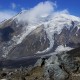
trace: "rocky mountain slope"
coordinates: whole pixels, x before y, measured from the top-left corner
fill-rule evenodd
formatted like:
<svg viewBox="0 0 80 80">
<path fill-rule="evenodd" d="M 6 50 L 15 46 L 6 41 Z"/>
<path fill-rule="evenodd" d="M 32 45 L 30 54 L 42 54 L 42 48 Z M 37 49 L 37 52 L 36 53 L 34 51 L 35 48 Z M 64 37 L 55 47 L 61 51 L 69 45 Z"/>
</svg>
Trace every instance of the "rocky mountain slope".
<svg viewBox="0 0 80 80">
<path fill-rule="evenodd" d="M 49 54 L 54 52 L 59 46 L 63 46 L 63 48 L 71 48 L 69 49 L 75 48 L 79 46 L 80 46 L 80 18 L 77 17 L 72 15 L 63 13 L 51 15 L 44 17 L 40 17 L 38 20 L 38 22 L 35 21 L 29 22 L 28 19 L 25 19 L 26 14 L 27 16 L 27 11 L 24 11 L 20 13 L 14 17 L 8 20 L 1 23 L 0 24 L 0 59 L 6 58 L 7 59 L 23 58 L 25 57 L 32 56 Z"/>
</svg>

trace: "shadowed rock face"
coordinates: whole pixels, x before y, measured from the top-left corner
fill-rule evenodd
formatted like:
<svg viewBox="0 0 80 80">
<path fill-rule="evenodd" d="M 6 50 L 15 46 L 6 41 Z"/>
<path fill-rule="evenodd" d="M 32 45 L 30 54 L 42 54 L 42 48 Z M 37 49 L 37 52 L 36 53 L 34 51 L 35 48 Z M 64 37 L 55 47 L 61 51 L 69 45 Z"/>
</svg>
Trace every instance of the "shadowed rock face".
<svg viewBox="0 0 80 80">
<path fill-rule="evenodd" d="M 9 25 L 8 27 L 1 29 L 0 30 L 0 36 L 1 34 L 0 38 L 1 36 L 1 41 L 9 41 L 11 38 L 11 34 L 15 32 L 14 31 Z"/>
<path fill-rule="evenodd" d="M 54 44 L 58 45 L 57 46 L 62 45 L 66 46 L 64 45 L 75 48 L 80 46 L 80 28 L 79 31 L 77 27 L 73 28 L 70 29 L 70 30 L 65 27 L 64 27 L 61 33 L 59 34 L 55 33 L 54 36 L 54 40 L 55 40 Z"/>
<path fill-rule="evenodd" d="M 73 57 L 80 57 L 80 47 L 79 47 L 77 48 L 76 48 L 72 50 L 67 52 L 67 54 L 72 56 Z"/>
</svg>

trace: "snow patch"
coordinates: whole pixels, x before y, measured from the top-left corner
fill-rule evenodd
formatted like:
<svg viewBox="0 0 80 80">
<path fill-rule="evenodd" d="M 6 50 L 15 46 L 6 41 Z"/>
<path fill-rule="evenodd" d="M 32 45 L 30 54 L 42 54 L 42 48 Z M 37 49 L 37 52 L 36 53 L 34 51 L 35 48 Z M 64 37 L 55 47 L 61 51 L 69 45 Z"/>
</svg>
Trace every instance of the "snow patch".
<svg viewBox="0 0 80 80">
<path fill-rule="evenodd" d="M 68 47 L 64 47 L 63 45 L 59 45 L 61 46 L 58 46 L 56 50 L 54 51 L 58 53 L 60 52 L 67 51 L 73 50 L 72 49 L 74 48 Z"/>
</svg>

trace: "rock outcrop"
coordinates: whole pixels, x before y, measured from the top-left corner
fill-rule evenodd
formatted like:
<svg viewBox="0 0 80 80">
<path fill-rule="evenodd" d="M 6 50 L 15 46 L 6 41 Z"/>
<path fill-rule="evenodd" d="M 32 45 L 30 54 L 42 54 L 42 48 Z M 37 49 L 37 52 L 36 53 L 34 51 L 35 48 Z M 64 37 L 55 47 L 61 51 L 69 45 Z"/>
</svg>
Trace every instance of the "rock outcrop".
<svg viewBox="0 0 80 80">
<path fill-rule="evenodd" d="M 24 67 L 21 67 L 17 69 L 11 69 L 7 68 L 9 69 L 3 68 L 5 69 L 0 69 L 0 79 L 6 79 L 4 78 L 11 80 L 79 80 L 80 78 L 80 48 L 78 48 L 67 52 L 63 52 L 56 54 L 55 54 L 48 58 L 44 57 L 43 57 L 37 61 L 34 65 L 35 66 L 29 66 L 28 68 Z"/>
</svg>

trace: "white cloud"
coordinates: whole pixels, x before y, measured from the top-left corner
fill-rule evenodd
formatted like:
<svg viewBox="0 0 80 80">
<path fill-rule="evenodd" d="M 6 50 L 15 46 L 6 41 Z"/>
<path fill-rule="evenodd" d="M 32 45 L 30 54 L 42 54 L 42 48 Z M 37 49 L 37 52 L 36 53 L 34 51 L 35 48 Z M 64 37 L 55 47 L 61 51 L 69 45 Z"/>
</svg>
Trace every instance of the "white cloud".
<svg viewBox="0 0 80 80">
<path fill-rule="evenodd" d="M 42 2 L 35 6 L 35 7 L 28 10 L 22 14 L 21 13 L 20 17 L 17 18 L 20 20 L 31 22 L 33 23 L 34 22 L 38 22 L 38 19 L 42 18 L 40 17 L 45 17 L 49 15 L 53 12 L 54 12 L 54 10 L 56 6 L 56 4 L 49 1 L 45 1 L 47 2 Z M 22 16 L 22 17 L 21 18 L 21 16 Z"/>
<path fill-rule="evenodd" d="M 55 9 L 57 6 L 55 1 L 54 3 L 49 1 L 44 1 L 46 2 L 40 2 L 39 4 L 32 8 L 27 10 L 24 10 L 26 9 L 22 7 L 22 9 L 20 5 L 16 5 L 15 3 L 12 3 L 12 8 L 15 9 L 16 7 L 20 7 L 22 11 L 22 13 L 16 17 L 18 18 L 17 19 L 20 21 L 25 21 L 31 24 L 32 23 L 38 23 L 38 22 L 43 20 L 44 18 L 45 20 L 47 16 L 48 18 L 48 16 L 52 18 L 56 17 L 61 15 L 62 16 L 66 18 L 72 18 L 68 16 L 70 15 L 69 14 L 68 10 L 64 9 L 66 10 L 60 11 L 55 11 Z M 17 13 L 13 11 L 0 11 L 0 21 L 5 20 L 3 19 L 8 19 L 15 15 Z"/>
<path fill-rule="evenodd" d="M 13 11 L 0 11 L 0 22 L 6 19 L 9 19 L 18 13 L 15 12 Z"/>
<path fill-rule="evenodd" d="M 29 11 L 31 13 L 29 14 L 31 17 L 30 16 L 31 20 L 33 20 L 38 17 L 41 17 L 45 15 L 49 15 L 50 13 L 54 11 L 54 4 L 50 2 L 47 1 L 47 2 L 42 3 L 44 2 L 40 3 Z"/>
<path fill-rule="evenodd" d="M 15 3 L 11 3 L 12 10 L 13 9 L 17 8 L 16 7 L 16 4 Z"/>
<path fill-rule="evenodd" d="M 64 17 L 65 18 L 69 18 L 70 19 L 71 18 L 72 19 L 67 9 L 60 11 L 56 11 L 55 9 L 57 6 L 56 1 L 55 3 L 48 1 L 44 1 L 46 2 L 41 2 L 37 5 L 34 7 L 30 9 L 26 10 L 23 8 L 22 9 L 22 14 L 21 14 L 18 16 L 17 17 L 18 20 L 22 22 L 23 21 L 24 22 L 25 21 L 31 24 L 38 23 L 40 23 L 42 20 L 42 23 L 44 19 L 45 21 L 48 16 L 49 16 L 49 20 L 50 19 L 54 18 L 53 19 L 56 17 L 58 17 L 55 19 L 58 19 L 59 18 L 60 20 L 60 16 Z"/>
<path fill-rule="evenodd" d="M 28 10 L 23 9 L 25 8 L 21 8 L 22 10 L 22 15 L 21 13 L 18 17 L 17 15 L 18 19 L 18 20 L 23 21 L 29 22 L 32 23 L 38 23 L 38 22 L 42 20 L 40 19 L 43 19 L 44 17 L 44 19 L 48 16 L 54 14 L 56 15 L 60 13 L 68 13 L 68 11 L 66 10 L 59 12 L 61 11 L 57 12 L 56 13 L 55 9 L 57 6 L 55 1 L 55 3 L 48 1 L 44 2 L 40 2 L 39 4 L 32 8 Z M 13 11 L 0 11 L 0 22 L 6 19 L 8 19 L 12 17 L 17 13 Z M 19 6 L 21 5 L 17 5 L 14 3 L 11 4 L 12 9 L 14 9 L 18 6 Z M 5 16 L 4 17 L 4 15 L 5 15 Z"/>
</svg>

